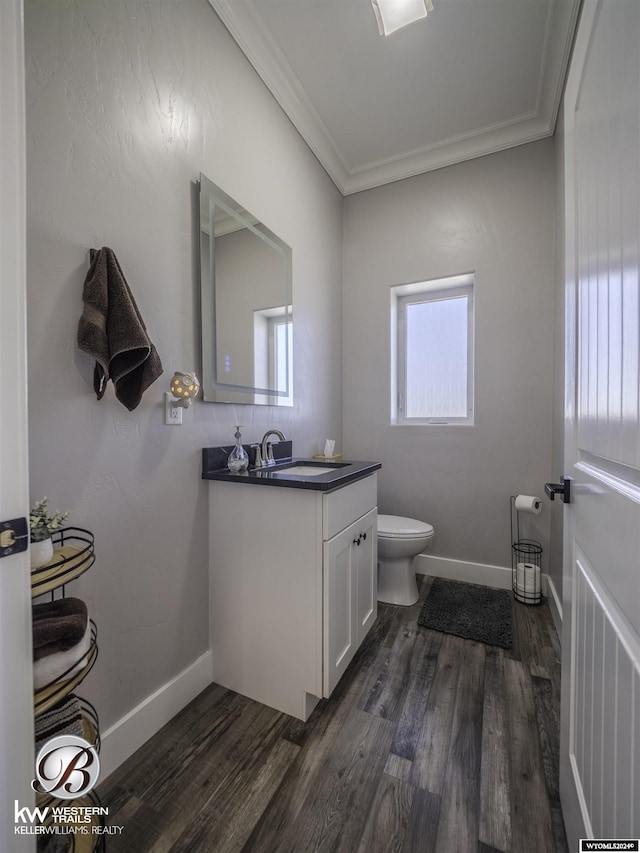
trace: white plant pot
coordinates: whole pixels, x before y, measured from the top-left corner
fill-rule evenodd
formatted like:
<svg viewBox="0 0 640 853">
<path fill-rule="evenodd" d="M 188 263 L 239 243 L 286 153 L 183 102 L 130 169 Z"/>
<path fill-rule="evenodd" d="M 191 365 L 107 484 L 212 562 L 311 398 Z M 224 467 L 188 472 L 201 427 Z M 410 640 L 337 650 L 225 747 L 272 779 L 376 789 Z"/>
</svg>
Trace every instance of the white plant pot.
<svg viewBox="0 0 640 853">
<path fill-rule="evenodd" d="M 30 560 L 31 568 L 35 569 L 40 567 L 52 560 L 54 551 L 51 537 L 41 540 L 30 542 Z"/>
</svg>

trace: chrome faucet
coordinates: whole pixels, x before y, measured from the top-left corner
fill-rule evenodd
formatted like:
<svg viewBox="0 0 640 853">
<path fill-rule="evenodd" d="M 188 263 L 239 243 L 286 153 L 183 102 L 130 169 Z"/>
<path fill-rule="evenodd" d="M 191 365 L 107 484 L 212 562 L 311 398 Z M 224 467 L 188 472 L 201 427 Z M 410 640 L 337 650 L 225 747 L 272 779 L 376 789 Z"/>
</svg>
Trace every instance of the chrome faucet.
<svg viewBox="0 0 640 853">
<path fill-rule="evenodd" d="M 275 464 L 272 447 L 271 443 L 266 440 L 272 435 L 277 436 L 280 441 L 285 441 L 286 437 L 282 432 L 276 429 L 270 429 L 263 436 L 260 447 L 261 453 L 261 459 L 260 466 L 264 467 Z M 256 467 L 258 467 L 257 459 L 256 461 Z"/>
</svg>

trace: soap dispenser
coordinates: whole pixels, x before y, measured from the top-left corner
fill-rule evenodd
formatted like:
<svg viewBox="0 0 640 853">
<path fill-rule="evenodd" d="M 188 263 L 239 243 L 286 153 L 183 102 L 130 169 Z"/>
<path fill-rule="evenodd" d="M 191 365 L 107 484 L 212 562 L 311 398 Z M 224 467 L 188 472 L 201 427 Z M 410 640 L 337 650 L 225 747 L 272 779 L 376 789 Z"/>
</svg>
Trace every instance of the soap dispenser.
<svg viewBox="0 0 640 853">
<path fill-rule="evenodd" d="M 237 425 L 235 435 L 236 443 L 234 448 L 228 458 L 228 468 L 231 473 L 241 473 L 247 471 L 249 464 L 249 458 L 247 453 L 242 446 L 242 438 L 240 430 L 241 425 Z"/>
</svg>

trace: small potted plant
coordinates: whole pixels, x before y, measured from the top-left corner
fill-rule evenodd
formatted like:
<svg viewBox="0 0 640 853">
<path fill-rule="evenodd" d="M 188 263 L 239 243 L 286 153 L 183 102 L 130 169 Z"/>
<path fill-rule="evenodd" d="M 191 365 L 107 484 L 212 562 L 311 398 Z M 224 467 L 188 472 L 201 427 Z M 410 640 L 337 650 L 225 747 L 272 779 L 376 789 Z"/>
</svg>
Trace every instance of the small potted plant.
<svg viewBox="0 0 640 853">
<path fill-rule="evenodd" d="M 60 528 L 62 523 L 69 515 L 68 511 L 60 513 L 49 511 L 48 497 L 44 497 L 33 505 L 30 511 L 30 550 L 31 568 L 37 568 L 49 562 L 53 556 L 53 544 L 51 534 Z"/>
</svg>

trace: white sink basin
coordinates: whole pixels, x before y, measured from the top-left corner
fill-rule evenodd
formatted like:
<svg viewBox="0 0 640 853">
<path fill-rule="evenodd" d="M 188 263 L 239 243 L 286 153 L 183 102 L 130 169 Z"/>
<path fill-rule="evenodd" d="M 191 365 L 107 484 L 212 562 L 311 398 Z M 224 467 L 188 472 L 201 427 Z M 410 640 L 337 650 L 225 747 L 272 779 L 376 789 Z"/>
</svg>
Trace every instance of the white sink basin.
<svg viewBox="0 0 640 853">
<path fill-rule="evenodd" d="M 316 476 L 334 471 L 336 467 L 329 467 L 301 464 L 297 464 L 271 473 L 283 476 Z"/>
</svg>

